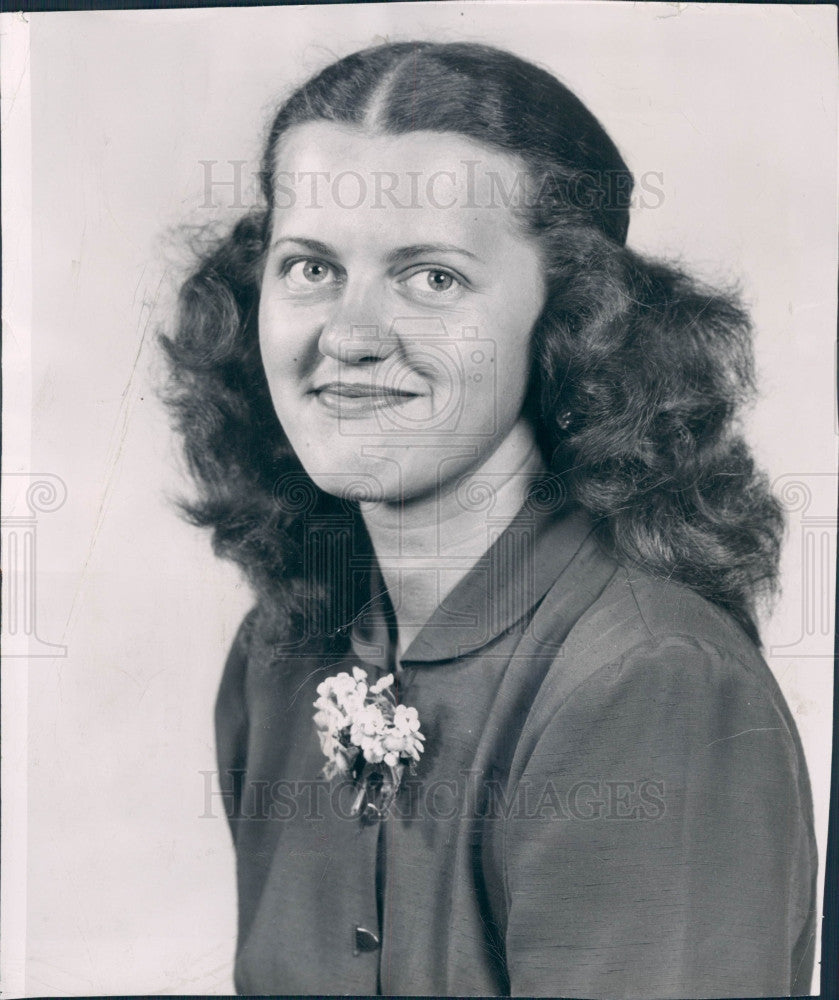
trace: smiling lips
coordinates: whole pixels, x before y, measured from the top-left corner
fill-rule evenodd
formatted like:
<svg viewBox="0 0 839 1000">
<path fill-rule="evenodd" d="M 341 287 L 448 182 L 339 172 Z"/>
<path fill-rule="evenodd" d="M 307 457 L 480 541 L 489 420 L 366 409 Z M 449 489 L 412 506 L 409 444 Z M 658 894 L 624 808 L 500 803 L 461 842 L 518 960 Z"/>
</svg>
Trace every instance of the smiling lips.
<svg viewBox="0 0 839 1000">
<path fill-rule="evenodd" d="M 313 391 L 317 393 L 328 392 L 356 398 L 364 397 L 399 396 L 417 397 L 418 393 L 392 386 L 380 386 L 368 383 L 333 381 L 319 386 Z"/>
<path fill-rule="evenodd" d="M 342 416 L 355 417 L 362 417 L 382 408 L 403 405 L 421 394 L 391 386 L 379 386 L 368 383 L 332 381 L 324 384 L 310 391 L 326 409 Z"/>
</svg>

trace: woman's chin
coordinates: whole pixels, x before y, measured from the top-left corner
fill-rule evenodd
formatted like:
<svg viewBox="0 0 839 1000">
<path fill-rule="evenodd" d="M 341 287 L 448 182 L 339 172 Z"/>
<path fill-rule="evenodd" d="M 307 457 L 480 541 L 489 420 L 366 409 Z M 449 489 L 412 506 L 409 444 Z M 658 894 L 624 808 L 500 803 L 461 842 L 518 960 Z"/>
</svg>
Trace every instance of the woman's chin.
<svg viewBox="0 0 839 1000">
<path fill-rule="evenodd" d="M 386 476 L 370 467 L 368 463 L 356 456 L 354 460 L 333 463 L 333 468 L 342 470 L 329 472 L 306 470 L 317 487 L 324 492 L 336 497 L 356 502 L 397 502 L 403 491 L 396 469 Z"/>
<path fill-rule="evenodd" d="M 307 468 L 307 473 L 318 488 L 327 494 L 350 501 L 365 504 L 395 504 L 404 505 L 434 493 L 437 485 L 435 480 L 427 481 L 428 477 L 418 469 L 413 476 L 410 469 L 400 468 L 390 462 L 355 456 L 354 461 L 335 463 L 335 467 L 346 471 L 320 472 Z"/>
</svg>

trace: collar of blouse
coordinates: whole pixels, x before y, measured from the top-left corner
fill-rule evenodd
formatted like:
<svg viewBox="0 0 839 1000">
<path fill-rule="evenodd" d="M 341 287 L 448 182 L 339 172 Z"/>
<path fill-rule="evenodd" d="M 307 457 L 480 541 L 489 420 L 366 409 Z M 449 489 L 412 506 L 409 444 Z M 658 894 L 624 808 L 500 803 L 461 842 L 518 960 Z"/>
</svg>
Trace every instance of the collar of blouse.
<svg viewBox="0 0 839 1000">
<path fill-rule="evenodd" d="M 559 512 L 554 504 L 549 509 L 528 501 L 507 526 L 494 531 L 490 516 L 487 521 L 490 548 L 443 599 L 402 656 L 401 665 L 420 665 L 455 659 L 486 646 L 518 623 L 535 608 L 570 563 L 592 530 L 592 522 L 582 510 L 565 505 Z M 370 578 L 370 599 L 352 627 L 351 642 L 354 655 L 365 662 L 382 670 L 392 670 L 394 650 L 393 613 L 381 573 L 373 562 Z"/>
</svg>

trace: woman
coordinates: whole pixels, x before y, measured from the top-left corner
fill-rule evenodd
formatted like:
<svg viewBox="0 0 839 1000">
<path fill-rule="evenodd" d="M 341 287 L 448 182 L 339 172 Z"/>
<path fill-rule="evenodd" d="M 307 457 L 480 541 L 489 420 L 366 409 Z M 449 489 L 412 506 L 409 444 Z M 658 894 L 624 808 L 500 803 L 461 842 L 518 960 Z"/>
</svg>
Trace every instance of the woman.
<svg viewBox="0 0 839 1000">
<path fill-rule="evenodd" d="M 614 145 L 588 110 L 551 75 L 507 53 L 475 44 L 388 44 L 343 58 L 306 83 L 279 109 L 268 135 L 261 174 L 264 203 L 205 253 L 182 291 L 177 329 L 165 342 L 175 377 L 170 398 L 201 493 L 187 509 L 196 523 L 212 527 L 217 551 L 244 566 L 258 596 L 229 653 L 217 705 L 218 764 L 237 855 L 239 914 L 236 984 L 245 993 L 478 994 L 651 997 L 785 995 L 808 991 L 813 959 L 815 854 L 808 777 L 794 722 L 758 649 L 755 603 L 776 584 L 781 515 L 733 422 L 751 384 L 749 325 L 737 302 L 625 247 L 632 178 Z"/>
</svg>

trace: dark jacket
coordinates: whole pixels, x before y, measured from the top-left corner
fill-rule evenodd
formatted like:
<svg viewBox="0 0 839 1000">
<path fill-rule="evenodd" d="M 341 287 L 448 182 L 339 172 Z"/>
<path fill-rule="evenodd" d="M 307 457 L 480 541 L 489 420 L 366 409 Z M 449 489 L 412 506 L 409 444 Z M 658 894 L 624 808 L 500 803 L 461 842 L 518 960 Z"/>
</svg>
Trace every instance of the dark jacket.
<svg viewBox="0 0 839 1000">
<path fill-rule="evenodd" d="M 633 997 L 765 996 L 808 993 L 812 973 L 816 863 L 809 784 L 799 737 L 780 690 L 757 650 L 731 618 L 688 589 L 623 567 L 604 554 L 579 511 L 558 519 L 524 509 L 442 604 L 405 653 L 399 697 L 416 708 L 428 741 L 415 775 L 405 780 L 389 818 L 369 825 L 349 816 L 350 788 L 319 778 L 324 761 L 311 718 L 318 682 L 357 663 L 374 678 L 393 666 L 386 600 L 381 594 L 353 629 L 351 654 L 331 663 L 314 651 L 278 657 L 256 640 L 252 613 L 241 626 L 228 659 L 216 708 L 220 776 L 236 848 L 240 905 L 235 984 L 240 992 Z"/>
</svg>

